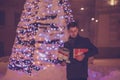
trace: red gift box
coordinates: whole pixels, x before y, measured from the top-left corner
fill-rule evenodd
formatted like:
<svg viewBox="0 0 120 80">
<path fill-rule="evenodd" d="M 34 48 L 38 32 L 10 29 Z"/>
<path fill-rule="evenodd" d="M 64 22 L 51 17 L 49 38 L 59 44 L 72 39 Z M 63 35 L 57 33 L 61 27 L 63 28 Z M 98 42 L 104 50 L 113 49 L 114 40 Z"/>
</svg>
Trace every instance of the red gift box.
<svg viewBox="0 0 120 80">
<path fill-rule="evenodd" d="M 74 58 L 83 54 L 88 52 L 88 49 L 86 48 L 77 48 L 73 49 L 73 56 Z"/>
</svg>

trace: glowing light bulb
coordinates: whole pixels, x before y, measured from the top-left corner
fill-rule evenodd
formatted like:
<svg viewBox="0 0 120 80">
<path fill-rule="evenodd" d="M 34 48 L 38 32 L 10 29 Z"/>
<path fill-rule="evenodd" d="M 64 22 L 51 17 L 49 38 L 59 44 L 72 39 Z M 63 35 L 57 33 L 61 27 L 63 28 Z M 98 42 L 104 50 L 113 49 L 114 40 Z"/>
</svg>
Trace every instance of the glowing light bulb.
<svg viewBox="0 0 120 80">
<path fill-rule="evenodd" d="M 94 19 L 96 18 L 91 18 L 92 21 L 96 20 Z"/>
<path fill-rule="evenodd" d="M 40 53 L 38 54 L 42 57 L 46 57 L 46 55 L 42 53 Z"/>
<path fill-rule="evenodd" d="M 36 56 L 36 59 L 39 59 L 39 56 Z"/>
<path fill-rule="evenodd" d="M 79 9 L 82 11 L 86 9 L 83 7 Z"/>
<path fill-rule="evenodd" d="M 108 3 L 108 4 L 112 6 L 117 5 L 118 1 L 119 0 L 109 0 Z"/>
<path fill-rule="evenodd" d="M 95 22 L 98 22 L 98 20 L 95 20 Z"/>
<path fill-rule="evenodd" d="M 79 30 L 82 32 L 85 30 L 83 29 Z"/>
<path fill-rule="evenodd" d="M 38 60 L 37 62 L 38 66 L 40 63 Z"/>
<path fill-rule="evenodd" d="M 47 6 L 49 7 L 48 8 L 52 7 L 52 4 L 51 4 Z"/>
</svg>

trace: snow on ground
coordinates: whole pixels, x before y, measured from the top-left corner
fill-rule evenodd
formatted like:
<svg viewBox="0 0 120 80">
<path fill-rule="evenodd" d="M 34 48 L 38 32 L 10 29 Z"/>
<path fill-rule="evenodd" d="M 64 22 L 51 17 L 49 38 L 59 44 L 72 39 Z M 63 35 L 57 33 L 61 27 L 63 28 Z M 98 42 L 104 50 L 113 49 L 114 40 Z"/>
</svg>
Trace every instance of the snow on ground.
<svg viewBox="0 0 120 80">
<path fill-rule="evenodd" d="M 19 72 L 8 70 L 6 75 L 5 76 L 3 80 L 66 80 L 65 74 L 64 70 L 65 72 L 65 67 L 58 66 L 56 67 L 50 67 L 45 70 L 38 71 L 37 73 L 33 73 L 32 76 L 29 76 L 29 75 L 22 72 Z"/>
<path fill-rule="evenodd" d="M 1 79 L 5 74 L 7 70 L 8 61 L 9 57 L 3 57 L 1 58 L 0 59 L 0 80 L 1 80 Z"/>
<path fill-rule="evenodd" d="M 1 80 L 1 78 L 5 75 L 7 68 L 7 64 L 9 63 L 1 62 L 0 63 L 0 80 Z"/>
<path fill-rule="evenodd" d="M 9 57 L 3 57 L 5 58 L 0 58 L 0 80 L 2 80 L 2 79 L 5 74 L 5 76 L 3 80 L 66 80 L 65 75 L 66 77 L 65 71 L 65 67 L 61 66 L 51 67 L 43 71 L 40 71 L 35 74 L 31 76 L 30 76 L 26 74 L 21 72 L 17 72 L 9 70 L 7 72 L 8 58 Z M 94 62 L 94 64 L 89 64 L 89 76 L 88 80 L 120 80 L 120 59 L 95 59 Z"/>
<path fill-rule="evenodd" d="M 120 80 L 120 59 L 96 59 L 95 61 L 94 59 L 94 64 L 91 65 L 90 63 L 89 67 L 89 79 L 87 80 Z"/>
<path fill-rule="evenodd" d="M 108 75 L 107 75 L 101 78 L 100 80 L 120 80 L 120 69 L 119 71 L 117 70 L 115 71 L 110 72 Z"/>
</svg>

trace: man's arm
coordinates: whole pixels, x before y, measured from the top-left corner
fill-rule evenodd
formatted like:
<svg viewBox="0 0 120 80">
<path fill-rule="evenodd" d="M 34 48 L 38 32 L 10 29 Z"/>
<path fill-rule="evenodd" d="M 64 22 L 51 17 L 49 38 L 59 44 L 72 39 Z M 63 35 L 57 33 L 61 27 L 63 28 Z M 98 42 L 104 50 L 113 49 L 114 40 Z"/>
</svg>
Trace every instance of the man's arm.
<svg viewBox="0 0 120 80">
<path fill-rule="evenodd" d="M 91 57 L 97 54 L 98 54 L 98 49 L 92 44 L 88 38 L 87 39 L 86 43 L 87 41 L 88 52 L 84 55 L 87 57 Z"/>
<path fill-rule="evenodd" d="M 60 62 L 61 66 L 66 66 L 66 62 L 64 61 L 62 61 Z M 67 48 L 68 50 L 68 43 L 66 41 L 64 44 L 64 48 Z"/>
<path fill-rule="evenodd" d="M 84 53 L 81 55 L 76 57 L 75 59 L 79 61 L 81 61 L 86 57 L 91 57 L 98 53 L 98 49 L 92 44 L 88 38 L 86 38 L 85 43 L 86 45 L 87 43 L 87 46 L 88 52 Z"/>
</svg>

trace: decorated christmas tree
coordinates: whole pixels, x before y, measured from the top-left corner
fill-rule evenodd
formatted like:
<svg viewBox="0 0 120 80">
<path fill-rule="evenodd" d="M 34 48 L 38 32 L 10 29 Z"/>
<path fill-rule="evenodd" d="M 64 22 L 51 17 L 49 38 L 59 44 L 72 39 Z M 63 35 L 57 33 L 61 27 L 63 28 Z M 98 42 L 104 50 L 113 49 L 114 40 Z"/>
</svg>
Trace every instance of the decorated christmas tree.
<svg viewBox="0 0 120 80">
<path fill-rule="evenodd" d="M 71 12 L 72 12 L 70 8 L 69 10 L 70 5 L 68 4 L 68 0 L 27 0 L 24 6 L 24 9 L 22 13 L 20 23 L 19 21 L 18 27 L 16 31 L 17 34 L 15 40 L 12 50 L 12 52 L 8 66 L 10 70 L 28 73 L 29 74 L 31 75 L 33 73 L 31 72 L 43 70 L 47 68 L 49 68 L 49 66 L 54 66 L 59 63 L 58 53 L 58 49 L 59 47 L 63 47 L 64 44 L 63 44 L 67 38 L 66 33 L 66 26 L 69 22 L 74 21 Z"/>
</svg>

